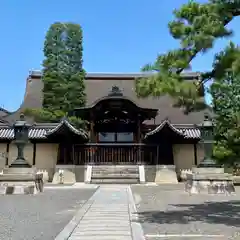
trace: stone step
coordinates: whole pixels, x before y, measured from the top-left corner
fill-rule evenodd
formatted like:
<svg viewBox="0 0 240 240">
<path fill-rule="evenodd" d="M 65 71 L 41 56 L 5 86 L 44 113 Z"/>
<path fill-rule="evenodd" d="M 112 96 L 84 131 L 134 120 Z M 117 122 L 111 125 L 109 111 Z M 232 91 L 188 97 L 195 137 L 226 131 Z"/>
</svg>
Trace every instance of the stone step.
<svg viewBox="0 0 240 240">
<path fill-rule="evenodd" d="M 130 171 L 138 169 L 138 166 L 131 167 L 125 166 L 115 167 L 106 165 L 104 166 L 93 166 L 93 169 L 100 170 L 104 170 L 102 171 L 107 170 L 112 170 L 121 171 L 128 170 Z"/>
<path fill-rule="evenodd" d="M 106 178 L 109 179 L 113 178 L 112 179 L 116 178 L 119 179 L 125 179 L 123 178 L 130 179 L 139 179 L 139 174 L 106 174 L 100 173 L 102 174 L 92 174 L 92 178 L 97 178 L 102 179 Z"/>
<path fill-rule="evenodd" d="M 103 172 L 99 172 L 97 173 L 92 173 L 92 176 L 99 176 L 103 175 L 108 176 L 126 176 L 130 175 L 137 176 L 140 174 L 136 172 L 137 173 L 115 173 Z"/>
<path fill-rule="evenodd" d="M 134 171 L 112 171 L 108 170 L 110 171 L 105 170 L 107 171 L 103 171 L 95 170 L 93 168 L 92 173 L 93 174 L 107 174 L 105 175 L 110 174 L 138 174 L 139 172 L 138 170 Z"/>
<path fill-rule="evenodd" d="M 128 170 L 133 169 L 138 169 L 138 166 L 136 165 L 94 165 L 93 168 L 96 169 L 104 170 L 109 169 L 118 169 L 116 170 L 125 169 L 130 169 Z"/>
<path fill-rule="evenodd" d="M 91 183 L 99 184 L 104 183 L 109 184 L 113 183 L 122 184 L 134 184 L 139 183 L 139 170 L 138 166 L 135 166 L 132 165 L 128 166 L 93 166 L 92 171 Z"/>
<path fill-rule="evenodd" d="M 139 183 L 139 179 L 108 179 L 104 178 L 106 179 L 92 179 L 91 182 L 93 184 L 135 184 Z"/>
<path fill-rule="evenodd" d="M 140 172 L 137 170 L 139 169 L 132 171 L 121 171 L 113 170 L 115 171 L 111 170 L 103 170 L 105 171 L 95 170 L 93 168 L 92 173 L 103 173 L 108 174 L 106 173 L 112 174 L 117 173 L 128 174 L 132 174 Z"/>
</svg>

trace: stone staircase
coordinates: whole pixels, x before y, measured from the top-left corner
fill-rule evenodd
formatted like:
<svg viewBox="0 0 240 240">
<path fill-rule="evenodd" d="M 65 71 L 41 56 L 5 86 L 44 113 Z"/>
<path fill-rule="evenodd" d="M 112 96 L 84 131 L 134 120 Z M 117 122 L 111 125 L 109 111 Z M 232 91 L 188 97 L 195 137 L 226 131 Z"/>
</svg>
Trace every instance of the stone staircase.
<svg viewBox="0 0 240 240">
<path fill-rule="evenodd" d="M 99 166 L 92 166 L 92 168 L 91 183 L 96 184 L 136 184 L 140 182 L 139 179 L 139 167 L 136 165 L 103 165 Z"/>
</svg>

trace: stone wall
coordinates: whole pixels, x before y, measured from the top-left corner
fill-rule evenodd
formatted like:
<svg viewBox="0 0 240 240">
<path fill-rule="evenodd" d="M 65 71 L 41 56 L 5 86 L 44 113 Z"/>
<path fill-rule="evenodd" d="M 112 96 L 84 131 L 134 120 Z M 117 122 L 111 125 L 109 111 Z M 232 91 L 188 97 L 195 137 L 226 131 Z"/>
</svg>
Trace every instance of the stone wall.
<svg viewBox="0 0 240 240">
<path fill-rule="evenodd" d="M 176 168 L 177 175 L 179 176 L 181 170 L 192 169 L 193 166 L 195 166 L 195 161 L 194 144 L 178 144 L 173 146 L 174 161 Z M 198 144 L 200 143 L 196 144 L 196 150 L 197 164 L 198 164 L 202 161 L 204 154 L 204 152 L 202 144 Z"/>
<path fill-rule="evenodd" d="M 193 166 L 195 166 L 195 161 L 194 144 L 178 144 L 173 146 L 174 163 L 176 168 L 176 172 L 179 179 L 180 174 L 180 170 L 185 169 L 192 169 Z M 162 166 L 152 165 L 148 165 L 150 166 L 145 166 L 145 177 L 147 182 L 157 182 L 165 180 L 160 178 L 163 176 L 162 170 Z M 197 164 L 199 164 L 202 159 L 204 155 L 203 149 L 201 144 L 197 144 L 196 146 Z"/>
<path fill-rule="evenodd" d="M 50 182 L 53 178 L 54 174 L 56 171 L 57 158 L 58 152 L 58 148 L 59 144 L 47 143 L 36 143 L 35 162 L 35 166 L 37 170 L 45 171 L 45 169 L 48 173 L 49 178 Z M 24 151 L 24 156 L 27 161 L 30 165 L 33 165 L 34 153 L 34 144 L 30 143 L 25 146 Z M 17 155 L 17 148 L 15 144 L 11 143 L 9 146 L 8 161 L 8 165 L 9 165 L 16 159 Z M 83 166 L 77 166 L 75 167 L 74 168 L 74 176 L 76 173 L 76 181 L 84 181 L 84 175 L 85 167 Z M 4 153 L 7 154 L 7 143 L 0 143 L 0 153 Z M 6 163 L 6 157 L 1 155 L 0 156 L 0 170 L 4 168 Z"/>
<path fill-rule="evenodd" d="M 46 170 L 49 175 L 49 179 L 52 180 L 53 176 L 56 171 L 57 158 L 58 152 L 58 144 L 48 143 L 36 143 L 35 167 L 39 170 Z M 194 166 L 195 162 L 194 148 L 194 144 L 179 144 L 173 146 L 174 161 L 176 168 L 177 174 L 179 175 L 181 169 L 190 169 Z M 156 166 L 145 166 L 145 176 L 147 182 L 155 182 L 157 177 L 158 167 Z M 84 176 L 86 170 L 84 166 L 74 166 L 74 169 L 71 169 L 75 176 L 77 182 L 81 182 L 84 181 Z M 25 146 L 24 155 L 27 161 L 32 165 L 34 156 L 33 145 L 34 144 L 30 143 Z M 17 148 L 12 142 L 9 146 L 9 164 L 11 164 L 13 160 L 15 160 L 17 156 Z M 197 163 L 199 164 L 202 159 L 204 155 L 203 148 L 201 144 L 197 144 Z M 7 143 L 0 143 L 0 153 L 6 153 L 7 149 Z M 5 168 L 6 158 L 0 156 L 0 169 Z"/>
<path fill-rule="evenodd" d="M 177 170 L 182 169 L 188 169 L 193 168 L 191 167 L 195 165 L 194 150 L 194 145 L 192 144 L 177 144 L 173 146 L 174 162 Z"/>
<path fill-rule="evenodd" d="M 36 168 L 41 170 L 45 170 L 48 172 L 50 181 L 52 179 L 55 171 L 55 167 L 57 163 L 58 147 L 59 144 L 47 143 L 37 143 L 36 146 L 36 154 L 35 163 Z"/>
<path fill-rule="evenodd" d="M 52 178 L 55 171 L 55 166 L 57 162 L 58 146 L 58 144 L 46 143 L 36 143 L 35 167 L 40 170 L 45 170 L 48 172 L 50 179 Z M 24 156 L 27 162 L 31 165 L 33 165 L 34 153 L 34 144 L 30 143 L 29 143 L 25 146 L 24 151 Z M 16 159 L 17 155 L 17 148 L 15 144 L 11 143 L 9 146 L 8 161 L 8 165 L 9 165 Z M 6 153 L 7 149 L 7 143 L 0 143 L 0 153 Z M 0 169 L 2 169 L 5 167 L 6 159 L 7 158 L 0 156 Z"/>
</svg>

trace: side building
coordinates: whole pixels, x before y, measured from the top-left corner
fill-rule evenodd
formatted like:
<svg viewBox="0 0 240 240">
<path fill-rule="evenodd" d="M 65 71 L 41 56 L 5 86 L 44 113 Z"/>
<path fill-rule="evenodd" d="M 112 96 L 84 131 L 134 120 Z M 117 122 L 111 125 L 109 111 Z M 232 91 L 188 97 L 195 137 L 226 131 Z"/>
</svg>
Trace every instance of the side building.
<svg viewBox="0 0 240 240">
<path fill-rule="evenodd" d="M 36 123 L 30 130 L 29 135 L 30 141 L 25 150 L 25 157 L 27 161 L 38 169 L 47 171 L 51 180 L 58 170 L 63 168 L 73 173 L 76 181 L 86 181 L 87 166 L 120 165 L 145 166 L 145 176 L 147 182 L 161 181 L 161 174 L 156 174 L 162 166 L 175 170 L 178 177 L 181 169 L 190 169 L 199 163 L 203 157 L 202 145 L 198 143 L 200 139 L 200 132 L 195 126 L 204 120 L 204 111 L 194 112 L 187 114 L 180 108 L 173 107 L 173 100 L 167 96 L 155 98 L 151 97 L 144 99 L 139 99 L 135 92 L 135 79 L 146 76 L 142 73 L 133 74 L 87 73 L 85 81 L 86 85 L 87 103 L 85 107 L 73 109 L 73 114 L 89 121 L 88 131 L 77 129 L 69 123 L 67 119 L 63 119 L 58 123 Z M 41 71 L 31 71 L 27 79 L 26 88 L 23 102 L 16 112 L 2 114 L 0 124 L 0 169 L 8 166 L 16 157 L 16 148 L 13 142 L 13 132 L 12 125 L 26 108 L 42 108 L 42 92 L 43 86 Z M 184 73 L 182 76 L 185 81 L 196 81 L 201 76 L 197 73 Z"/>
</svg>

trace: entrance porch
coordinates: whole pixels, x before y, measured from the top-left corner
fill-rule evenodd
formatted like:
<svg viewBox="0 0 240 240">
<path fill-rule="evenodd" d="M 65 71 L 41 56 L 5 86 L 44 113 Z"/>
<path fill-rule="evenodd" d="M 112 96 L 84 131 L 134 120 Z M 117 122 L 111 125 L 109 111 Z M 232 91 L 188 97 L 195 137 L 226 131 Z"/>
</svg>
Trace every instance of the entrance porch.
<svg viewBox="0 0 240 240">
<path fill-rule="evenodd" d="M 175 128 L 167 119 L 158 126 L 150 126 L 143 123 L 147 120 L 155 118 L 158 111 L 157 109 L 150 109 L 141 107 L 128 98 L 124 97 L 119 88 L 113 87 L 107 96 L 98 100 L 91 106 L 75 109 L 74 115 L 88 121 L 88 129 L 90 142 L 86 143 L 82 143 L 74 139 L 63 137 L 63 141 L 59 145 L 57 165 L 65 166 L 69 164 L 75 166 L 87 166 L 100 177 L 100 171 L 105 172 L 106 176 L 106 169 L 109 169 L 108 175 L 116 174 L 116 171 L 130 172 L 134 172 L 134 176 L 139 175 L 141 166 L 145 166 L 143 170 L 146 177 L 147 181 L 155 181 L 164 178 L 164 175 L 172 175 L 175 180 L 177 179 L 175 168 L 180 165 L 176 160 L 174 151 L 175 145 L 180 144 L 194 145 L 197 139 L 186 139 L 184 132 Z M 152 131 L 149 131 L 149 127 L 151 127 Z M 123 175 L 118 173 L 117 175 Z"/>
<path fill-rule="evenodd" d="M 167 119 L 163 123 L 142 137 L 142 142 L 138 143 L 134 142 L 134 132 L 98 132 L 98 142 L 92 143 L 78 143 L 76 140 L 72 142 L 70 137 L 66 142 L 66 137 L 62 137 L 63 141 L 59 144 L 57 167 L 66 169 L 69 167 L 77 176 L 79 173 L 79 169 L 82 169 L 81 174 L 87 177 L 88 167 L 90 172 L 95 172 L 95 176 L 99 176 L 103 177 L 103 172 L 105 175 L 105 179 L 111 180 L 107 175 L 122 177 L 123 173 L 134 172 L 134 176 L 138 175 L 140 178 L 140 168 L 143 167 L 145 181 L 150 182 L 176 182 L 180 169 L 190 169 L 193 165 L 197 165 L 197 146 L 198 138 L 187 138 L 186 131 L 175 128 Z M 193 135 L 195 130 L 193 128 L 190 133 Z M 174 181 L 170 179 L 175 179 Z"/>
</svg>

